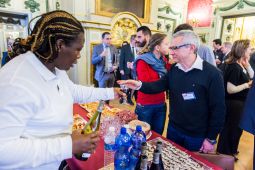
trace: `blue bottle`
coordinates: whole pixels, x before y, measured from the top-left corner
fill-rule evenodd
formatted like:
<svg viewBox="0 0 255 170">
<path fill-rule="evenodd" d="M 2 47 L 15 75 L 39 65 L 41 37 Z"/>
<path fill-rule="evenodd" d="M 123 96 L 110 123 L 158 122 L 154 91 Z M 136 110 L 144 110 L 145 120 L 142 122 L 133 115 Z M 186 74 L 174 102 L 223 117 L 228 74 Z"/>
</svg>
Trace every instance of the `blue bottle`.
<svg viewBox="0 0 255 170">
<path fill-rule="evenodd" d="M 128 148 L 122 145 L 120 145 L 118 149 L 115 153 L 114 158 L 114 166 L 115 170 L 129 170 L 129 155 Z"/>
<path fill-rule="evenodd" d="M 131 170 L 135 168 L 136 165 L 138 160 L 141 153 L 141 147 L 143 142 L 146 142 L 146 136 L 144 132 L 142 131 L 142 127 L 139 125 L 136 126 L 136 130 L 131 136 L 131 141 L 132 147 L 130 151 L 130 168 Z"/>
<path fill-rule="evenodd" d="M 116 138 L 115 142 L 116 146 L 116 150 L 117 149 L 121 146 L 124 146 L 128 148 L 131 146 L 130 136 L 127 132 L 127 129 L 124 127 L 122 127 L 120 131 L 120 133 Z"/>
</svg>

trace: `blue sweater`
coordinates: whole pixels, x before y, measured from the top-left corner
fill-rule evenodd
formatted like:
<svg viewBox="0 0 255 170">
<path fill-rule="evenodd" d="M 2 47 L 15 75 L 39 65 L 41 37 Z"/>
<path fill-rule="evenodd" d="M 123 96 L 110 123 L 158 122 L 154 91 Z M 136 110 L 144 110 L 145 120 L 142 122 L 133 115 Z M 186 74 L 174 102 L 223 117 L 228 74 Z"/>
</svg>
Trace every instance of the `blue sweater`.
<svg viewBox="0 0 255 170">
<path fill-rule="evenodd" d="M 183 133 L 190 136 L 195 137 L 200 137 L 204 138 L 215 139 L 222 128 L 224 124 L 225 114 L 225 108 L 224 85 L 222 76 L 218 69 L 208 63 L 204 61 L 203 64 L 203 70 L 195 69 L 188 72 L 184 72 L 174 65 L 171 68 L 167 75 L 163 77 L 159 80 L 155 82 L 147 83 L 143 83 L 140 91 L 151 94 L 158 93 L 162 91 L 169 90 L 170 113 L 170 117 L 169 122 L 174 128 Z M 191 100 L 185 100 L 183 96 L 183 95 L 187 94 L 192 94 Z"/>
</svg>

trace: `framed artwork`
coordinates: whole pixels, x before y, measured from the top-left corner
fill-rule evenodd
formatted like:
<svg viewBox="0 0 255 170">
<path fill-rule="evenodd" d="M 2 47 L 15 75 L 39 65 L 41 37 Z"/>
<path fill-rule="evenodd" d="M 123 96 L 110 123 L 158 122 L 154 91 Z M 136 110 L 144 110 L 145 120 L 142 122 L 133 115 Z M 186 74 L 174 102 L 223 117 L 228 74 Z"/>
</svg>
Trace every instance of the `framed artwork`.
<svg viewBox="0 0 255 170">
<path fill-rule="evenodd" d="M 169 18 L 158 16 L 157 27 L 159 31 L 161 31 L 169 33 L 173 32 L 174 29 L 176 25 L 176 20 L 171 18 Z"/>
<path fill-rule="evenodd" d="M 234 33 L 235 29 L 235 24 L 236 26 L 235 19 L 233 18 L 224 18 L 223 21 L 223 25 L 222 29 L 223 27 L 221 34 L 222 36 L 221 37 L 222 41 L 233 41 Z M 238 32 L 237 32 L 234 34 L 238 34 L 239 37 L 241 31 Z"/>
<path fill-rule="evenodd" d="M 101 15 L 111 17 L 118 13 L 125 12 L 129 12 L 134 14 L 143 22 L 149 22 L 150 10 L 151 10 L 150 6 L 151 4 L 151 0 L 96 0 L 96 13 L 97 15 Z"/>
<path fill-rule="evenodd" d="M 157 21 L 157 30 L 160 31 L 165 31 L 165 23 L 164 19 L 160 19 L 160 17 Z"/>
<path fill-rule="evenodd" d="M 175 27 L 176 21 L 173 19 L 165 19 L 165 24 L 164 22 L 165 26 L 165 31 L 168 32 L 173 32 L 173 31 Z"/>
</svg>

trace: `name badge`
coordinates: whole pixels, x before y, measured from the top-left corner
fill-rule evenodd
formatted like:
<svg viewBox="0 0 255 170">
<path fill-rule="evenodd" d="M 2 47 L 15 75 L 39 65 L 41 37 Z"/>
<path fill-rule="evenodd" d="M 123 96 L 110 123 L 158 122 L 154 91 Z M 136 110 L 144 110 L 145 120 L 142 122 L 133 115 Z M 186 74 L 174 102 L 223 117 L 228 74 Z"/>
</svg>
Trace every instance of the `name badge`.
<svg viewBox="0 0 255 170">
<path fill-rule="evenodd" d="M 194 92 L 189 92 L 187 93 L 183 93 L 182 95 L 184 100 L 192 100 L 196 99 Z"/>
</svg>

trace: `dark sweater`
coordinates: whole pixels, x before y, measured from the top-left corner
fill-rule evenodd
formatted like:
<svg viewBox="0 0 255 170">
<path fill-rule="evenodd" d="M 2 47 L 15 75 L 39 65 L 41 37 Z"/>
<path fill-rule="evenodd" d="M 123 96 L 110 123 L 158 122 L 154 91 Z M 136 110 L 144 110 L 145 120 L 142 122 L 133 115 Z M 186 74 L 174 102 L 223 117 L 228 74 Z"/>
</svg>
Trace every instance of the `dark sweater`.
<svg viewBox="0 0 255 170">
<path fill-rule="evenodd" d="M 194 69 L 186 73 L 174 65 L 171 68 L 167 75 L 163 77 L 158 81 L 150 83 L 143 83 L 140 91 L 151 94 L 160 92 L 169 89 L 170 100 L 170 118 L 169 122 L 174 128 L 183 133 L 190 136 L 195 137 L 200 137 L 204 138 L 215 139 L 222 128 L 224 123 L 225 113 L 225 106 L 224 85 L 222 76 L 218 69 L 208 63 L 204 61 L 203 64 L 203 70 Z M 194 92 L 195 99 L 189 100 L 184 100 L 183 95 L 184 93 Z"/>
</svg>

